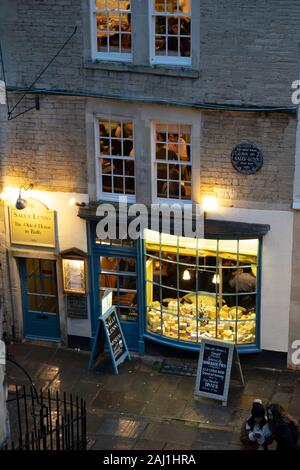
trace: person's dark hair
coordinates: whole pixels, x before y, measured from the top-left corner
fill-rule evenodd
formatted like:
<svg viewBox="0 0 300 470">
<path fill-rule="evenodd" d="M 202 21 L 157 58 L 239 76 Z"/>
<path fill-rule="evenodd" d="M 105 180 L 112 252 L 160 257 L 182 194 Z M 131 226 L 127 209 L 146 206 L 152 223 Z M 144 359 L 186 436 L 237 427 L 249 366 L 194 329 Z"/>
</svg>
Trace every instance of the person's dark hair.
<svg viewBox="0 0 300 470">
<path fill-rule="evenodd" d="M 260 429 L 262 429 L 267 422 L 265 416 L 265 409 L 261 402 L 259 401 L 254 401 L 252 405 L 251 415 L 248 419 L 247 422 L 251 430 L 253 431 L 254 427 L 257 423 L 256 424 L 255 418 L 261 418 L 259 425 Z"/>
<path fill-rule="evenodd" d="M 283 423 L 288 424 L 292 423 L 295 427 L 298 432 L 299 430 L 299 424 L 298 420 L 285 411 L 285 410 L 281 405 L 277 404 L 271 404 L 267 407 L 267 411 L 268 421 L 269 419 L 269 413 L 270 411 L 272 415 L 272 419 L 271 422 L 273 422 L 273 426 L 275 426 Z"/>
</svg>

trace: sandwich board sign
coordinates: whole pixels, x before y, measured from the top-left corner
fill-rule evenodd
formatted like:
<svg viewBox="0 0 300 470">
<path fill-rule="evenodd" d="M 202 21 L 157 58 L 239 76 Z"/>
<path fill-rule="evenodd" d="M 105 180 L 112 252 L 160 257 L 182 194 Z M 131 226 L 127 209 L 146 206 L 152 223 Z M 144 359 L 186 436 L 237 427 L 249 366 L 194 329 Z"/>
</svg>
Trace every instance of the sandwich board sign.
<svg viewBox="0 0 300 470">
<path fill-rule="evenodd" d="M 218 340 L 206 339 L 202 339 L 197 372 L 196 385 L 194 395 L 195 398 L 204 397 L 222 401 L 223 406 L 227 405 L 228 394 L 233 364 L 237 369 L 241 383 L 244 387 L 244 381 L 239 359 L 235 344 Z"/>
<path fill-rule="evenodd" d="M 131 359 L 121 325 L 117 314 L 116 307 L 112 306 L 112 290 L 107 290 L 104 295 L 102 301 L 102 314 L 99 318 L 96 334 L 89 362 L 89 368 L 91 369 L 95 360 L 96 360 L 103 348 L 101 348 L 101 343 L 103 346 L 103 331 L 104 329 L 104 334 L 107 341 L 108 347 L 111 357 L 115 373 L 118 374 L 118 367 L 126 358 Z"/>
</svg>

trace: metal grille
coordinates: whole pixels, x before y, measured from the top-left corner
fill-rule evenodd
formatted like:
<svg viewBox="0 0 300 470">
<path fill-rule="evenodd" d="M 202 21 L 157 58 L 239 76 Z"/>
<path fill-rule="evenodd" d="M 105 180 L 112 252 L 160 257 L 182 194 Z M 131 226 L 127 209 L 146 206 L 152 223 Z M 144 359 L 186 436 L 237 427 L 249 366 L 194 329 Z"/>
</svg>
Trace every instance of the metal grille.
<svg viewBox="0 0 300 470">
<path fill-rule="evenodd" d="M 5 446 L 5 450 L 79 450 L 87 448 L 86 427 L 86 402 L 76 396 L 75 399 L 71 394 L 67 397 L 65 392 L 61 395 L 56 391 L 53 395 L 49 389 L 46 393 L 41 390 L 39 392 L 32 386 L 28 394 L 24 385 L 20 386 L 16 385 L 14 395 L 9 397 L 7 402 L 9 414 L 11 434 L 9 442 Z"/>
</svg>

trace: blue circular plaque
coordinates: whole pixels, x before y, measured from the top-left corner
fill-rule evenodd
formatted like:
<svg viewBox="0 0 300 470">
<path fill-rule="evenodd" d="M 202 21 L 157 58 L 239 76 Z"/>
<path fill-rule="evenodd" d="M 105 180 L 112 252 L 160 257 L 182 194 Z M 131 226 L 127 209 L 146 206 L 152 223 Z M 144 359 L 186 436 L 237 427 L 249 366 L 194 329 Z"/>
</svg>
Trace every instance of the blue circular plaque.
<svg viewBox="0 0 300 470">
<path fill-rule="evenodd" d="M 236 171 L 248 175 L 253 174 L 260 170 L 263 164 L 263 155 L 259 148 L 253 144 L 247 143 L 239 143 L 233 150 L 231 154 L 231 162 Z"/>
</svg>

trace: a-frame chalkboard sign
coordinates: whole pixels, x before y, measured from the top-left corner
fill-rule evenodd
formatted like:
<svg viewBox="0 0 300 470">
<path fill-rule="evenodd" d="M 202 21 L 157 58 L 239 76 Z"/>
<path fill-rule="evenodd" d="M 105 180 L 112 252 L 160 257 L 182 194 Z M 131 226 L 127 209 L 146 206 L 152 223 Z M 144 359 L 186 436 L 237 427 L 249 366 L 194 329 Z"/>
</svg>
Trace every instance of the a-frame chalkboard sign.
<svg viewBox="0 0 300 470">
<path fill-rule="evenodd" d="M 108 347 L 111 357 L 115 373 L 118 374 L 118 366 L 127 358 L 131 360 L 130 354 L 126 342 L 118 316 L 115 307 L 111 305 L 111 300 L 112 294 L 110 290 L 106 292 L 102 301 L 102 314 L 99 318 L 96 334 L 91 353 L 89 363 L 89 369 L 91 369 L 96 360 L 103 348 L 103 333 L 102 335 L 103 329 L 106 338 Z"/>
<path fill-rule="evenodd" d="M 194 395 L 195 398 L 204 397 L 222 401 L 223 406 L 227 405 L 228 394 L 232 370 L 233 365 L 241 383 L 244 387 L 244 380 L 237 350 L 235 344 L 231 343 L 227 343 L 219 340 L 203 339 L 201 343 L 199 359 L 197 372 L 196 385 Z"/>
</svg>

